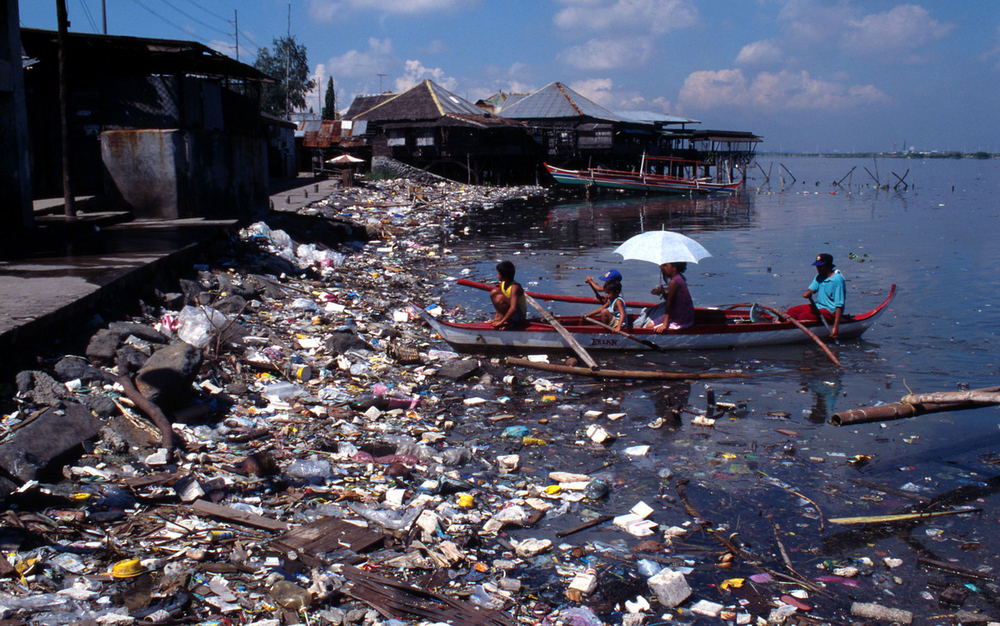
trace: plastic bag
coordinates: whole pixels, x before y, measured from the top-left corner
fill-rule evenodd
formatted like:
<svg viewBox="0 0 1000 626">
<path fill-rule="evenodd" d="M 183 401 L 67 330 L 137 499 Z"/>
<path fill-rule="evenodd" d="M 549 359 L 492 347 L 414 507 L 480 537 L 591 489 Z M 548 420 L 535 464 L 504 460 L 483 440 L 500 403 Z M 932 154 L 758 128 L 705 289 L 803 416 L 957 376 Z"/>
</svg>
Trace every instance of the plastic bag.
<svg viewBox="0 0 1000 626">
<path fill-rule="evenodd" d="M 188 305 L 183 308 L 178 317 L 177 335 L 180 339 L 197 348 L 202 349 L 208 346 L 212 339 L 229 321 L 225 314 L 209 307 L 195 307 Z"/>
</svg>

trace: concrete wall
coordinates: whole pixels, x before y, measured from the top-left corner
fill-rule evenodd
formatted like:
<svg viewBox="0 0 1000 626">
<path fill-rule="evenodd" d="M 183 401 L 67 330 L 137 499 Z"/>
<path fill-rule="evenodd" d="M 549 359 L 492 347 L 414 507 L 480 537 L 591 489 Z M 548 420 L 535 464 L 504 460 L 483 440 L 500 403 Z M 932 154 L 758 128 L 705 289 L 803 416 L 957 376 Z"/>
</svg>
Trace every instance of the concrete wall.
<svg viewBox="0 0 1000 626">
<path fill-rule="evenodd" d="M 21 56 L 20 29 L 17 0 L 0 0 L 0 222 L 3 235 L 11 235 L 33 227 L 30 162 L 30 149 Z"/>
<path fill-rule="evenodd" d="M 108 203 L 120 209 L 131 210 L 138 219 L 179 219 L 193 217 L 252 220 L 265 214 L 268 208 L 266 147 L 262 138 L 205 131 L 162 130 L 118 130 L 101 132 L 101 151 L 105 172 L 105 193 Z"/>
</svg>

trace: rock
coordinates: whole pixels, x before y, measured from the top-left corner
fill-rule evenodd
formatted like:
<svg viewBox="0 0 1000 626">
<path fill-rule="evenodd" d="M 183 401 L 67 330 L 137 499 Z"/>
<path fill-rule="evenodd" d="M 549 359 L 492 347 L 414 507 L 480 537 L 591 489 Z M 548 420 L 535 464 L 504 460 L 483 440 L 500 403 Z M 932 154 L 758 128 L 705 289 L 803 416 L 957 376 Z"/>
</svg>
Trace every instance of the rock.
<svg viewBox="0 0 1000 626">
<path fill-rule="evenodd" d="M 92 412 L 100 418 L 106 419 L 117 414 L 119 410 L 112 399 L 106 396 L 86 395 L 81 398 L 81 402 Z"/>
<path fill-rule="evenodd" d="M 118 334 L 108 329 L 100 329 L 91 338 L 85 351 L 86 357 L 93 363 L 100 365 L 112 365 L 115 357 L 115 353 L 118 347 L 120 338 Z"/>
<path fill-rule="evenodd" d="M 75 356 L 66 356 L 57 361 L 53 368 L 56 375 L 61 382 L 67 382 L 73 380 L 79 380 L 86 385 L 91 385 L 95 383 L 112 383 L 116 380 L 114 376 L 89 364 L 85 359 Z"/>
<path fill-rule="evenodd" d="M 59 407 L 66 403 L 75 401 L 73 395 L 64 384 L 60 383 L 44 372 L 38 371 L 22 371 L 16 375 L 15 380 L 19 393 L 28 395 L 35 404 L 40 406 Z"/>
<path fill-rule="evenodd" d="M 443 363 L 439 369 L 437 375 L 457 381 L 465 378 L 471 375 L 480 369 L 479 361 L 475 359 L 457 359 Z"/>
<path fill-rule="evenodd" d="M 82 404 L 68 403 L 64 410 L 49 409 L 30 422 L 19 428 L 0 446 L 0 465 L 11 475 L 25 481 L 38 479 L 51 461 L 78 446 L 84 441 L 94 437 L 103 426 L 102 422 L 93 416 Z"/>
<path fill-rule="evenodd" d="M 683 574 L 667 569 L 665 569 L 651 577 L 647 581 L 651 589 L 657 596 L 658 601 L 664 606 L 670 608 L 676 607 L 691 595 L 692 591 Z"/>
<path fill-rule="evenodd" d="M 184 342 L 176 342 L 156 351 L 136 375 L 135 384 L 139 391 L 147 398 L 165 410 L 171 410 L 185 406 L 192 394 L 191 386 L 201 365 L 202 355 L 200 350 Z"/>
<path fill-rule="evenodd" d="M 353 331 L 332 332 L 325 340 L 325 347 L 327 352 L 333 356 L 341 354 L 351 350 L 367 350 L 372 351 L 373 347 L 362 339 Z"/>
<path fill-rule="evenodd" d="M 162 344 L 168 343 L 169 339 L 164 335 L 151 326 L 133 322 L 111 322 L 108 327 L 110 331 L 117 333 L 121 341 L 131 335 L 148 342 Z"/>
</svg>

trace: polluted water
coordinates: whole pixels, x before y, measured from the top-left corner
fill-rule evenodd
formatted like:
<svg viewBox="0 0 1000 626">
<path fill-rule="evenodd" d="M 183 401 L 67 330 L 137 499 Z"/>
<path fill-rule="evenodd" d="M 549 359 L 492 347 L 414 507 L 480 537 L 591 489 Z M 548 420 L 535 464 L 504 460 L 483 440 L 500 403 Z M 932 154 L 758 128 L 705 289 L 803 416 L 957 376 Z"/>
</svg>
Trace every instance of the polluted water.
<svg viewBox="0 0 1000 626">
<path fill-rule="evenodd" d="M 997 372 L 989 345 L 996 314 L 981 291 L 988 238 L 977 244 L 974 224 L 990 224 L 996 176 L 993 162 L 931 162 L 910 173 L 907 191 L 867 184 L 833 185 L 855 164 L 847 159 L 782 159 L 798 179 L 765 183 L 754 169 L 745 191 L 733 197 L 659 199 L 611 197 L 564 201 L 538 188 L 498 189 L 396 180 L 336 193 L 281 224 L 256 223 L 194 266 L 181 284 L 165 284 L 128 320 L 94 321 L 77 351 L 40 354 L 43 367 L 18 374 L 19 391 L 5 410 L 6 448 L 28 445 L 17 434 L 55 432 L 78 404 L 98 420 L 69 461 L 53 456 L 45 471 L 23 472 L 9 496 L 8 564 L 0 603 L 6 615 L 40 623 L 174 621 L 201 623 L 491 623 L 496 624 L 819 623 L 992 620 L 996 593 L 995 416 L 992 408 L 936 413 L 899 421 L 834 428 L 827 421 L 840 410 L 897 402 L 906 392 L 990 388 Z M 486 320 L 492 315 L 487 295 L 455 284 L 459 276 L 493 282 L 498 260 L 513 260 L 521 284 L 540 292 L 587 295 L 584 278 L 620 268 L 626 297 L 641 299 L 657 284 L 657 268 L 613 256 L 614 247 L 637 232 L 661 228 L 683 231 L 714 255 L 685 272 L 698 307 L 750 301 L 781 307 L 799 304 L 817 253 L 830 252 L 848 282 L 848 312 L 863 310 L 898 284 L 894 306 L 862 340 L 831 346 L 845 368 L 835 368 L 815 346 L 600 356 L 602 366 L 690 372 L 685 382 L 607 381 L 505 366 L 500 355 L 460 355 L 431 333 L 415 310 L 424 307 L 448 319 Z M 170 412 L 176 446 L 160 450 L 164 437 L 112 373 L 124 359 L 134 359 L 136 386 Z M 170 388 L 142 368 L 180 340 L 169 366 L 184 383 Z M 196 326 L 188 344 L 177 337 L 183 306 L 206 307 Z M 348 237 L 315 241 L 315 221 L 353 223 Z M 706 382 L 696 376 L 706 371 L 746 375 Z M 938 273 L 954 273 L 968 289 L 954 291 Z M 555 312 L 585 312 L 583 305 L 551 304 Z M 882 173 L 910 162 L 879 160 Z"/>
</svg>

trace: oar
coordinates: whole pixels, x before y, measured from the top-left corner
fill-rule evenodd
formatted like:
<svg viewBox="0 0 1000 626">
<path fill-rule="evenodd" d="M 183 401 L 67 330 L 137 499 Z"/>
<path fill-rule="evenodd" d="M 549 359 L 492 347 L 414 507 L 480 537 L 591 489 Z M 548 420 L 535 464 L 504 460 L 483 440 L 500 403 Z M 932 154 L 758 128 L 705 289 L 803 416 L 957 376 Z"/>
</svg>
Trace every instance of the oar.
<svg viewBox="0 0 1000 626">
<path fill-rule="evenodd" d="M 587 352 L 557 320 L 546 310 L 542 307 L 530 296 L 525 293 L 526 302 L 534 308 L 542 317 L 549 324 L 558 332 L 567 344 L 593 372 L 598 370 L 599 366 Z"/>
<path fill-rule="evenodd" d="M 815 303 L 811 295 L 810 295 L 808 299 L 810 303 L 811 307 L 819 318 L 835 343 L 835 344 L 839 345 L 839 340 L 835 337 L 832 336 L 832 330 L 829 324 L 822 313 L 818 307 Z"/>
<path fill-rule="evenodd" d="M 656 350 L 662 353 L 667 351 L 657 344 L 649 340 L 645 340 L 627 332 L 620 330 L 615 330 L 613 326 L 606 324 L 601 321 L 587 317 L 583 317 L 583 320 L 595 324 L 612 332 L 619 334 Z"/>
<path fill-rule="evenodd" d="M 801 330 L 813 340 L 825 353 L 831 361 L 839 367 L 843 368 L 843 366 L 822 340 L 797 320 L 788 315 L 785 311 L 768 307 L 764 305 L 760 305 L 763 309 L 772 313 L 778 317 L 793 324 Z"/>
</svg>

